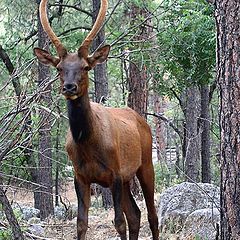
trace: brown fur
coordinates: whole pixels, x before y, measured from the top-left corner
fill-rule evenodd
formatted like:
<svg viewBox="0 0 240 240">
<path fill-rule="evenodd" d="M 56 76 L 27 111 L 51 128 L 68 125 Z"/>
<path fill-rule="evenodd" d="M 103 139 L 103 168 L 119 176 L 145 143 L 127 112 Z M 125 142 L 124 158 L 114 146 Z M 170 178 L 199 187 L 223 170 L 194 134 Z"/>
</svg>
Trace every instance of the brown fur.
<svg viewBox="0 0 240 240">
<path fill-rule="evenodd" d="M 108 45 L 100 48 L 91 55 L 88 55 L 88 47 L 94 36 L 102 24 L 104 18 L 102 13 L 99 22 L 94 24 L 94 34 L 91 33 L 87 36 L 92 39 L 87 39 L 79 49 L 77 53 L 68 53 L 56 37 L 47 21 L 46 12 L 46 0 L 44 0 L 44 4 L 41 8 L 42 15 L 41 20 L 45 30 L 50 36 L 52 41 L 57 41 L 57 47 L 59 58 L 54 57 L 46 51 L 38 48 L 34 49 L 35 54 L 42 63 L 47 65 L 51 65 L 57 68 L 61 82 L 61 90 L 68 102 L 68 111 L 70 128 L 67 135 L 66 149 L 73 164 L 75 177 L 74 181 L 78 202 L 77 235 L 77 240 L 85 240 L 86 233 L 88 226 L 88 211 L 90 204 L 90 183 L 97 183 L 110 188 L 112 192 L 115 214 L 115 226 L 122 240 L 126 240 L 126 223 L 124 215 L 125 214 L 129 229 L 129 239 L 134 240 L 138 239 L 140 224 L 140 211 L 130 191 L 129 181 L 136 175 L 138 177 L 146 202 L 150 227 L 152 232 L 153 240 L 159 240 L 158 220 L 154 203 L 154 173 L 152 161 L 152 141 L 151 132 L 149 127 L 143 118 L 130 108 L 118 109 L 120 108 L 108 108 L 96 103 L 90 103 L 88 93 L 88 88 L 89 82 L 88 71 L 107 59 L 110 48 Z M 103 9 L 106 13 L 107 0 L 102 0 Z"/>
<path fill-rule="evenodd" d="M 67 139 L 66 148 L 70 159 L 72 160 L 76 174 L 80 176 L 90 183 L 95 182 L 102 183 L 106 186 L 111 186 L 111 184 L 115 175 L 120 175 L 125 183 L 126 182 L 130 181 L 136 173 L 137 169 L 142 165 L 147 165 L 151 164 L 151 132 L 149 127 L 144 120 L 136 112 L 129 108 L 124 109 L 112 108 L 107 108 L 95 103 L 91 103 L 92 119 L 94 123 L 93 134 L 87 141 L 82 144 L 75 144 L 70 129 L 67 135 Z M 83 168 L 79 167 L 79 158 L 85 163 Z M 105 170 L 100 166 L 104 164 Z"/>
<path fill-rule="evenodd" d="M 144 119 L 139 116 L 136 112 L 130 109 L 107 108 L 95 103 L 90 103 L 88 95 L 88 71 L 97 64 L 103 61 L 107 58 L 109 47 L 106 46 L 95 52 L 92 56 L 85 58 L 79 56 L 79 54 L 67 54 L 64 58 L 57 60 L 45 51 L 37 48 L 35 52 L 38 57 L 43 63 L 47 63 L 57 67 L 62 84 L 62 91 L 67 100 L 75 106 L 70 111 L 74 116 L 79 117 L 73 112 L 77 111 L 82 117 L 79 121 L 79 126 L 76 126 L 74 119 L 70 120 L 74 122 L 72 129 L 68 131 L 66 147 L 69 157 L 73 161 L 75 180 L 75 186 L 78 199 L 78 206 L 79 210 L 77 224 L 78 240 L 84 240 L 86 234 L 88 222 L 88 211 L 90 204 L 90 184 L 95 182 L 110 188 L 112 192 L 115 212 L 115 226 L 122 240 L 126 240 L 126 225 L 123 213 L 125 213 L 129 227 L 129 240 L 137 240 L 140 226 L 140 212 L 131 194 L 129 187 L 129 182 L 136 174 L 140 182 L 146 202 L 150 226 L 153 236 L 153 240 L 157 240 L 159 235 L 158 226 L 158 221 L 154 204 L 154 172 L 152 162 L 152 141 L 150 129 Z M 64 86 L 69 85 L 77 88 L 72 91 L 64 92 Z M 73 135 L 72 137 L 76 127 L 81 129 L 74 140 Z M 82 132 L 87 129 L 84 140 L 82 140 Z"/>
<path fill-rule="evenodd" d="M 89 106 L 87 101 L 89 120 L 91 130 L 91 134 L 86 141 L 78 143 L 75 142 L 72 136 L 71 130 L 68 131 L 66 145 L 66 149 L 70 158 L 73 163 L 76 182 L 83 188 L 87 195 L 84 201 L 86 206 L 85 211 L 89 208 L 90 202 L 90 193 L 89 189 L 91 183 L 98 183 L 105 187 L 111 187 L 114 197 L 114 184 L 119 177 L 122 183 L 123 189 L 119 186 L 116 190 L 122 192 L 123 196 L 121 197 L 120 208 L 120 214 L 115 208 L 116 218 L 115 216 L 116 228 L 120 235 L 122 240 L 126 240 L 126 226 L 122 211 L 124 212 L 128 220 L 130 235 L 130 240 L 137 239 L 140 223 L 140 212 L 129 190 L 129 182 L 137 173 L 144 194 L 148 210 L 150 226 L 152 231 L 154 240 L 158 240 L 158 224 L 154 202 L 154 174 L 152 162 L 152 138 L 150 128 L 143 118 L 130 108 L 118 109 L 120 108 L 108 108 L 96 103 L 90 103 Z M 84 239 L 87 228 L 87 220 L 81 220 L 78 225 L 79 235 L 79 239 Z M 117 224 L 117 215 L 120 219 L 120 224 Z"/>
</svg>

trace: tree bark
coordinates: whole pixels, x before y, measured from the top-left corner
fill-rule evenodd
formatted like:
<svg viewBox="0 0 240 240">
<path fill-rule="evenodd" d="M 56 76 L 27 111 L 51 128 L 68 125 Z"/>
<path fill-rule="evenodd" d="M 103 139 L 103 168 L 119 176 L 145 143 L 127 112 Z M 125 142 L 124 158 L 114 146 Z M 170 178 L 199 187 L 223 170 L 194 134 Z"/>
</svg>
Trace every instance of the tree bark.
<svg viewBox="0 0 240 240">
<path fill-rule="evenodd" d="M 96 65 L 94 69 L 94 75 L 95 95 L 95 101 L 99 103 L 101 102 L 103 103 L 107 100 L 108 94 L 108 90 L 107 71 L 106 62 L 104 62 L 104 63 Z M 94 52 L 100 45 L 104 44 L 105 40 L 105 32 L 103 27 L 99 32 L 94 41 L 93 40 L 93 44 L 92 48 Z M 96 20 L 100 7 L 100 0 L 94 0 L 92 1 L 93 7 L 92 22 L 94 23 Z"/>
<path fill-rule="evenodd" d="M 211 181 L 211 176 L 210 155 L 210 126 L 209 105 L 209 87 L 208 85 L 204 85 L 200 87 L 201 103 L 201 115 L 200 119 L 201 125 L 201 155 L 202 175 L 202 182 L 205 183 L 210 183 Z"/>
<path fill-rule="evenodd" d="M 146 66 L 144 62 L 142 62 L 142 58 L 133 54 L 130 54 L 128 68 L 126 73 L 129 93 L 128 97 L 128 101 L 127 105 L 134 110 L 141 116 L 147 120 L 147 114 L 146 116 L 147 111 L 148 95 L 148 86 Z M 130 21 L 133 26 L 138 22 L 140 18 L 147 18 L 147 12 L 146 8 L 142 8 L 138 6 L 134 3 L 132 3 L 129 9 L 126 11 L 130 20 Z M 133 37 L 133 42 L 137 42 L 142 43 L 147 39 L 152 31 L 151 22 L 146 22 L 146 25 L 140 26 L 138 30 Z M 138 181 L 136 178 L 131 181 L 131 190 L 134 196 L 141 197 L 140 192 Z M 144 47 L 141 45 L 136 46 L 140 49 Z"/>
<path fill-rule="evenodd" d="M 95 95 L 95 101 L 99 103 L 103 103 L 107 100 L 108 94 L 108 90 L 107 69 L 107 65 L 105 61 L 104 63 L 97 65 L 94 69 L 94 75 Z M 107 209 L 113 206 L 113 203 L 110 189 L 108 188 L 104 188 L 99 185 L 98 186 L 100 193 L 101 191 L 102 199 L 102 203 L 104 208 Z M 105 32 L 103 27 L 99 32 L 94 41 L 92 47 L 94 52 L 100 45 L 104 44 L 105 40 Z M 94 0 L 92 1 L 93 9 L 92 19 L 93 25 L 96 20 L 100 7 L 100 0 Z"/>
<path fill-rule="evenodd" d="M 14 239 L 17 240 L 24 240 L 24 236 L 19 225 L 17 220 L 13 212 L 12 208 L 4 191 L 1 185 L 0 188 L 0 202 L 2 206 L 4 212 L 12 230 L 12 234 Z"/>
<path fill-rule="evenodd" d="M 130 61 L 129 70 L 129 77 L 128 81 L 129 87 L 128 106 L 133 109 L 146 119 L 145 113 L 147 112 L 147 104 L 148 96 L 147 83 L 146 74 L 144 70 L 140 70 L 135 63 L 131 62 Z"/>
<path fill-rule="evenodd" d="M 60 195 L 59 186 L 60 165 L 59 161 L 56 161 L 55 170 L 55 206 L 59 206 L 59 193 Z M 57 122 L 56 141 L 56 159 L 60 159 L 60 131 L 60 119 L 58 119 Z M 60 110 L 58 106 L 58 112 L 60 115 Z M 59 106 L 60 103 L 58 101 L 57 105 Z"/>
<path fill-rule="evenodd" d="M 54 213 L 53 200 L 53 193 L 52 186 L 53 188 L 52 171 L 52 166 L 51 159 L 52 155 L 51 150 L 51 122 L 50 118 L 49 113 L 44 110 L 40 110 L 40 115 L 39 141 L 39 152 L 38 156 L 39 164 L 38 162 L 39 167 L 37 177 L 37 183 L 41 185 L 40 189 L 34 193 L 35 205 L 40 211 L 40 215 L 41 219 L 45 218 Z M 49 43 L 48 38 L 41 25 L 40 20 L 38 14 L 38 47 L 46 49 L 44 50 L 49 50 Z M 38 81 L 39 85 L 46 84 L 50 77 L 49 67 L 44 65 L 39 62 L 38 69 Z M 46 104 L 50 107 L 51 101 L 51 88 L 49 87 L 42 97 L 41 104 Z M 41 1 L 37 0 L 38 5 Z"/>
<path fill-rule="evenodd" d="M 126 74 L 128 77 L 129 94 L 128 99 L 128 106 L 133 109 L 146 119 L 147 106 L 148 98 L 148 88 L 147 75 L 146 66 L 144 62 L 143 64 L 141 57 L 140 59 L 135 56 L 130 55 L 129 70 L 128 68 L 129 73 Z M 136 24 L 140 17 L 147 18 L 147 12 L 145 8 L 141 8 L 135 4 L 133 2 L 128 12 L 131 23 L 134 25 Z M 142 43 L 148 38 L 152 31 L 151 22 L 147 22 L 146 25 L 140 26 L 138 31 L 134 35 L 133 40 L 134 41 Z M 138 47 L 140 48 L 143 46 L 139 45 Z"/>
<path fill-rule="evenodd" d="M 198 182 L 200 180 L 199 177 L 200 171 L 199 144 L 198 121 L 200 115 L 199 112 L 199 94 L 198 87 L 196 86 L 191 86 L 186 89 L 186 103 L 184 112 L 185 116 L 186 126 L 185 124 L 186 132 L 186 136 L 185 134 L 186 139 L 185 160 L 185 172 L 186 178 L 185 176 L 186 181 L 194 182 Z"/>
<path fill-rule="evenodd" d="M 155 139 L 157 154 L 157 158 L 159 163 L 163 163 L 166 159 L 166 138 L 165 129 L 163 121 L 159 118 L 154 118 L 155 130 L 155 135 L 156 135 Z M 163 104 L 163 98 L 159 97 L 157 93 L 154 93 L 153 100 L 154 98 L 154 112 L 157 114 L 162 114 L 164 113 Z"/>
<path fill-rule="evenodd" d="M 221 240 L 233 240 L 240 239 L 240 219 L 239 215 L 240 211 L 240 130 L 240 77 L 240 40 L 239 36 L 240 24 L 240 0 L 220 0 L 215 2 L 216 10 L 217 40 L 217 77 L 220 94 L 220 124 L 221 142 L 220 153 L 221 171 Z"/>
</svg>

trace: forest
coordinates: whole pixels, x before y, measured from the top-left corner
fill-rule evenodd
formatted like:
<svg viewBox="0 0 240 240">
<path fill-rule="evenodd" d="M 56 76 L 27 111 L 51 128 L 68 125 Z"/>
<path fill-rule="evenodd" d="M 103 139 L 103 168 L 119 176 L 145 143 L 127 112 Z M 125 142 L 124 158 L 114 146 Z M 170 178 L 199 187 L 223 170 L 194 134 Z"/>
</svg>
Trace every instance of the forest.
<svg viewBox="0 0 240 240">
<path fill-rule="evenodd" d="M 88 69 L 89 77 L 88 95 L 91 101 L 107 108 L 132 108 L 150 125 L 152 136 L 152 153 L 155 178 L 155 204 L 157 212 L 160 232 L 159 239 L 165 240 L 184 239 L 210 239 L 233 240 L 240 239 L 240 153 L 240 115 L 240 1 L 236 0 L 109 0 L 105 19 L 91 45 L 88 59 L 95 56 L 105 44 L 111 48 L 106 61 L 97 60 L 100 64 Z M 62 94 L 61 72 L 56 68 L 44 65 L 34 49 L 41 48 L 60 58 L 59 53 L 45 31 L 40 20 L 39 7 L 41 0 L 1 0 L 0 5 L 0 239 L 85 239 L 85 237 L 77 237 L 77 203 L 74 187 L 74 164 L 69 159 L 66 149 L 66 136 L 69 126 L 69 114 L 67 101 Z M 49 22 L 56 35 L 70 53 L 77 51 L 92 28 L 97 18 L 102 0 L 49 0 L 47 4 L 47 13 Z M 87 239 L 120 239 L 112 222 L 114 218 L 115 201 L 109 189 L 94 183 L 91 187 L 91 201 Z M 140 226 L 140 238 L 135 238 L 129 234 L 129 239 L 156 239 L 149 229 L 148 220 L 151 226 L 151 217 L 147 217 L 143 194 L 138 179 L 134 177 L 130 184 L 132 194 L 140 208 L 143 219 Z M 172 199 L 179 197 L 182 193 L 178 206 L 186 205 L 186 209 L 181 214 L 176 211 L 166 213 Z M 25 207 L 37 211 L 36 215 L 29 213 L 37 223 L 31 222 L 24 212 Z M 195 211 L 204 209 L 212 216 L 194 216 Z M 107 139 L 108 131 L 103 121 L 103 134 Z M 206 217 L 211 220 L 200 224 L 198 219 Z M 136 150 L 128 147 L 129 157 Z M 61 211 L 61 218 L 57 218 L 57 209 Z M 42 231 L 33 230 L 33 225 Z M 130 220 L 127 220 L 131 234 Z M 187 195 L 194 191 L 195 196 Z M 131 143 L 130 138 L 123 141 Z M 58 58 L 51 58 L 53 63 Z M 120 234 L 122 240 L 127 238 Z M 205 224 L 204 230 L 199 228 Z"/>
</svg>

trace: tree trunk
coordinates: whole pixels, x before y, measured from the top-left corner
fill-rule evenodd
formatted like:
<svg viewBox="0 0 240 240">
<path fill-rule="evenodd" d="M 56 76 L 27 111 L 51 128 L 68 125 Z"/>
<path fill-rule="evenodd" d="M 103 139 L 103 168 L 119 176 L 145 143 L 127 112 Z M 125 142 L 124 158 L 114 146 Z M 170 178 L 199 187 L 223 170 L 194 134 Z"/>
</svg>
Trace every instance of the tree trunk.
<svg viewBox="0 0 240 240">
<path fill-rule="evenodd" d="M 129 72 L 126 74 L 128 77 L 129 94 L 128 99 L 128 106 L 133 109 L 146 119 L 147 106 L 148 98 L 148 87 L 147 76 L 146 65 L 142 62 L 142 58 L 138 58 L 137 56 L 130 55 Z M 147 10 L 136 5 L 133 2 L 128 12 L 131 23 L 133 26 L 138 23 L 139 19 L 147 17 Z M 133 40 L 134 41 L 142 43 L 148 38 L 152 31 L 151 24 L 150 20 L 144 25 L 140 26 L 138 31 L 134 35 Z M 139 46 L 138 45 L 139 49 L 144 46 Z"/>
<path fill-rule="evenodd" d="M 97 65 L 94 69 L 94 74 L 95 94 L 95 101 L 99 103 L 104 103 L 107 99 L 108 95 L 108 91 L 107 70 L 107 66 L 105 61 L 104 63 Z M 100 193 L 101 191 L 103 207 L 107 209 L 113 206 L 113 204 L 111 192 L 109 188 L 104 188 L 99 185 L 98 186 Z M 105 42 L 105 32 L 103 27 L 99 32 L 95 39 L 93 43 L 93 51 L 95 51 L 99 46 Z M 100 0 L 92 0 L 93 8 L 92 22 L 94 23 L 96 20 L 100 7 Z"/>
<path fill-rule="evenodd" d="M 3 189 L 1 185 L 0 187 L 0 202 L 3 210 L 9 223 L 12 230 L 12 234 L 14 239 L 17 240 L 24 240 L 24 237 L 20 227 L 16 218 L 14 214 L 11 206 Z"/>
<path fill-rule="evenodd" d="M 95 94 L 95 101 L 99 103 L 101 102 L 103 103 L 107 100 L 108 94 L 108 88 L 107 73 L 106 62 L 104 62 L 104 63 L 96 65 L 94 69 L 94 74 Z M 92 47 L 94 52 L 100 45 L 104 44 L 105 40 L 105 32 L 103 27 L 99 32 L 94 41 L 93 40 L 93 45 Z M 100 0 L 94 0 L 92 1 L 93 7 L 93 16 L 92 18 L 93 24 L 96 20 L 100 7 Z"/>
<path fill-rule="evenodd" d="M 147 115 L 145 113 L 147 112 L 148 94 L 148 87 L 146 65 L 142 62 L 142 58 L 137 55 L 130 54 L 128 67 L 126 75 L 127 76 L 128 88 L 129 92 L 128 99 L 128 106 L 140 114 L 143 118 L 147 119 Z M 140 18 L 146 18 L 147 14 L 146 8 L 142 8 L 138 6 L 134 3 L 132 3 L 129 9 L 126 11 L 131 22 L 133 26 L 138 23 Z M 149 36 L 152 31 L 151 22 L 146 22 L 146 25 L 140 26 L 138 30 L 132 38 L 133 42 L 138 42 L 143 43 Z M 135 197 L 141 197 L 140 192 L 138 181 L 136 178 L 131 181 L 131 190 Z M 139 49 L 144 47 L 140 45 L 138 46 L 134 46 L 139 48 Z"/>
<path fill-rule="evenodd" d="M 53 193 L 52 186 L 53 188 L 52 171 L 52 166 L 51 159 L 52 155 L 51 150 L 51 137 L 50 133 L 51 129 L 51 122 L 50 117 L 48 112 L 44 110 L 40 110 L 40 117 L 39 140 L 39 155 L 38 153 L 39 167 L 37 177 L 37 183 L 42 186 L 34 193 L 35 207 L 40 210 L 40 214 L 41 220 L 45 218 L 54 213 L 53 202 Z M 42 65 L 39 61 L 38 70 L 38 80 L 39 86 L 46 84 L 50 77 L 50 72 L 48 66 Z M 41 25 L 40 20 L 38 14 L 38 46 L 47 50 L 49 49 L 49 43 L 48 38 Z M 51 103 L 51 88 L 49 87 L 47 88 L 43 96 L 42 94 L 41 104 L 45 104 L 49 107 Z M 40 0 L 37 0 L 38 5 L 39 4 Z"/>
<path fill-rule="evenodd" d="M 166 159 L 166 138 L 165 129 L 163 121 L 159 118 L 154 118 L 155 130 L 155 141 L 157 154 L 157 158 L 159 163 L 161 162 L 162 164 Z M 163 107 L 164 101 L 162 97 L 159 97 L 157 93 L 154 93 L 153 99 L 154 101 L 154 112 L 157 114 L 162 114 L 164 113 L 164 109 Z"/>
<path fill-rule="evenodd" d="M 202 182 L 205 183 L 210 183 L 211 181 L 211 176 L 210 155 L 210 126 L 209 105 L 209 86 L 207 85 L 203 85 L 200 90 L 201 100 L 201 120 L 200 118 L 201 126 L 201 154 L 202 174 Z"/>
<path fill-rule="evenodd" d="M 60 195 L 59 188 L 59 179 L 60 165 L 59 161 L 56 161 L 55 172 L 55 206 L 59 206 L 59 193 Z M 60 127 L 60 119 L 58 119 L 57 122 L 56 141 L 56 159 L 60 159 L 60 138 L 61 134 Z M 60 110 L 58 107 L 58 112 L 60 115 Z M 57 104 L 59 107 L 60 102 L 58 102 Z"/>
<path fill-rule="evenodd" d="M 185 124 L 186 132 L 186 136 L 185 134 L 186 139 L 185 166 L 185 170 L 186 178 L 185 176 L 186 181 L 188 181 L 193 182 L 191 181 L 198 182 L 199 180 L 200 167 L 199 150 L 199 137 L 198 130 L 199 108 L 199 92 L 197 86 L 191 86 L 186 89 L 186 103 L 184 112 L 185 116 L 186 126 Z"/>
<path fill-rule="evenodd" d="M 235 240 L 240 239 L 240 219 L 239 215 L 240 211 L 240 130 L 240 77 L 240 40 L 239 36 L 240 10 L 240 0 L 220 0 L 215 2 L 216 6 L 217 41 L 217 70 L 218 68 L 217 77 L 220 93 L 220 122 L 221 144 L 220 150 L 221 181 L 221 240 Z"/>
<path fill-rule="evenodd" d="M 128 106 L 133 109 L 146 119 L 145 113 L 147 112 L 147 102 L 148 96 L 147 83 L 146 74 L 144 70 L 140 70 L 135 63 L 130 62 L 129 69 L 129 80 L 128 78 L 129 87 Z"/>
</svg>

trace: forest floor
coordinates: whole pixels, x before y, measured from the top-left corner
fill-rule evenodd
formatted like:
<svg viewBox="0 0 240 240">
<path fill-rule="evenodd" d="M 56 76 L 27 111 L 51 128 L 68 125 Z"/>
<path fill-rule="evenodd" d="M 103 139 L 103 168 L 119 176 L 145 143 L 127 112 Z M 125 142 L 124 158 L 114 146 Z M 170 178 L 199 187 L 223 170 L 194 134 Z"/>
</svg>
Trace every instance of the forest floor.
<svg viewBox="0 0 240 240">
<path fill-rule="evenodd" d="M 114 213 L 113 209 L 106 210 L 100 206 L 99 198 L 93 196 L 91 206 L 89 210 L 89 227 L 87 233 L 87 240 L 118 240 L 120 239 L 114 227 L 113 221 L 114 217 Z M 54 218 L 50 218 L 43 223 L 45 231 L 45 236 L 38 239 L 53 240 L 71 240 L 76 239 L 76 218 L 69 220 L 59 220 Z M 25 205 L 33 207 L 33 192 L 26 189 L 19 189 L 11 188 L 15 190 L 8 190 L 8 196 L 10 200 L 20 205 Z M 146 202 L 138 200 L 137 203 L 141 211 L 141 225 L 139 237 L 139 240 L 148 240 L 152 239 L 150 230 L 147 219 L 147 213 L 145 203 Z M 69 182 L 63 185 L 61 189 L 61 196 L 64 202 L 68 205 L 76 205 L 77 203 L 73 182 Z M 175 240 L 177 239 L 175 235 L 170 235 L 166 236 L 162 236 L 160 240 Z M 156 194 L 156 206 L 157 204 L 157 200 L 160 196 Z"/>
</svg>

